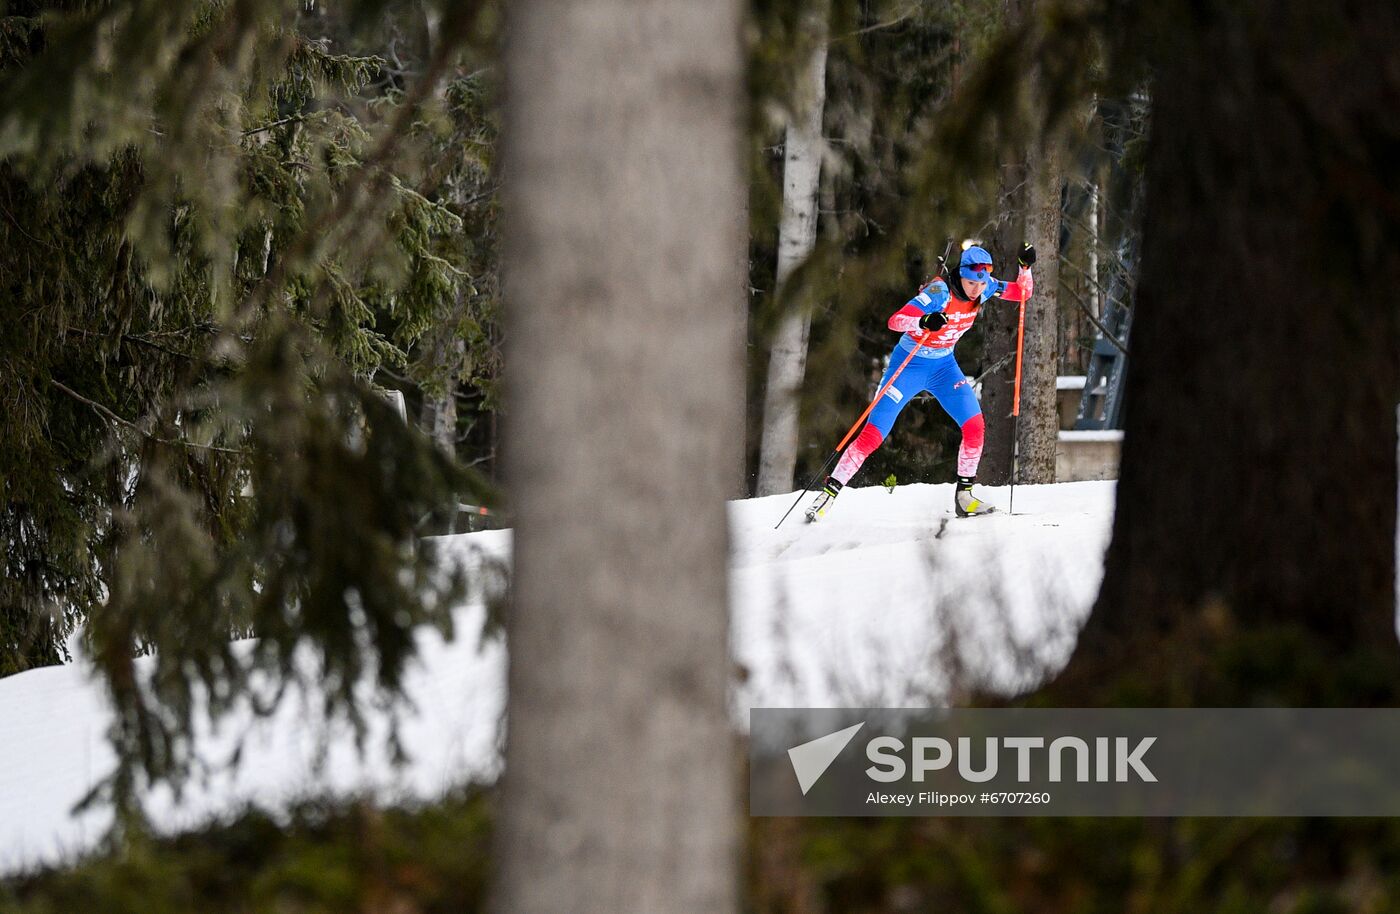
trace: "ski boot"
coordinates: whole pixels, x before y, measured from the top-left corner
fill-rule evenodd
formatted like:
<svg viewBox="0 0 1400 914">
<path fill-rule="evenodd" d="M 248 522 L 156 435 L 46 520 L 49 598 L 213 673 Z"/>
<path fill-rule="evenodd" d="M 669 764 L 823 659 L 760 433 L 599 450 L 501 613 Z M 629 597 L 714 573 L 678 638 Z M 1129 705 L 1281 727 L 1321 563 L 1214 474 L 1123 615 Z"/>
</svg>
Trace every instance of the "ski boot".
<svg viewBox="0 0 1400 914">
<path fill-rule="evenodd" d="M 816 498 L 804 514 L 808 523 L 813 523 L 822 518 L 842 488 L 843 484 L 829 476 Z"/>
<path fill-rule="evenodd" d="M 976 498 L 972 493 L 973 477 L 958 477 L 954 502 L 956 517 L 967 517 L 993 513 L 996 508 Z"/>
</svg>

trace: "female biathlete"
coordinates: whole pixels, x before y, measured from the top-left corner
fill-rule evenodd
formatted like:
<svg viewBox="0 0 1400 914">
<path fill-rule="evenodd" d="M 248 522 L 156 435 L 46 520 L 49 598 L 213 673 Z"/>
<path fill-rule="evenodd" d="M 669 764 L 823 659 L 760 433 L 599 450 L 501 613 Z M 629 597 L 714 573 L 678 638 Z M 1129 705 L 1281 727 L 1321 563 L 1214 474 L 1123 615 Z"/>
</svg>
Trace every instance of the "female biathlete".
<svg viewBox="0 0 1400 914">
<path fill-rule="evenodd" d="M 945 278 L 936 278 L 887 320 L 889 329 L 903 333 L 877 390 L 882 389 L 913 349 L 914 357 L 884 393 L 858 437 L 847 448 L 806 514 L 809 523 L 820 519 L 869 455 L 881 445 L 904 406 L 921 392 L 929 392 L 961 428 L 962 438 L 958 455 L 954 509 L 959 518 L 988 513 L 995 509 L 973 496 L 972 488 L 983 448 L 985 426 L 980 406 L 970 381 L 964 375 L 953 354 L 954 345 L 972 326 L 983 303 L 994 297 L 1015 301 L 1028 300 L 1034 288 L 1030 267 L 1036 260 L 1034 247 L 1025 244 L 1020 254 L 1018 279 L 1008 283 L 991 277 L 992 257 L 982 246 L 970 246 L 963 252 L 957 269 L 947 268 Z"/>
</svg>

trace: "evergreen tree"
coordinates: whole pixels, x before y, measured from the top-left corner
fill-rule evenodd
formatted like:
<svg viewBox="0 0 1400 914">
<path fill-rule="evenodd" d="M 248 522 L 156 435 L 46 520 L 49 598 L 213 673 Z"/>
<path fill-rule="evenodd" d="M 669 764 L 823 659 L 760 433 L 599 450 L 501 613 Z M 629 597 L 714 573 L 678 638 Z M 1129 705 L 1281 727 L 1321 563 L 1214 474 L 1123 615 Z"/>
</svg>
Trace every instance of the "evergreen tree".
<svg viewBox="0 0 1400 914">
<path fill-rule="evenodd" d="M 438 46 L 404 90 L 373 91 L 387 67 L 380 58 L 342 54 L 303 31 L 324 25 L 299 5 L 263 0 L 182 4 L 137 0 L 123 4 L 11 2 L 0 22 L 0 196 L 4 318 L 0 341 L 0 534 L 6 546 L 0 590 L 0 674 L 61 660 L 68 635 L 82 622 L 117 703 L 120 795 L 129 796 L 140 768 L 152 776 L 180 775 L 199 694 L 216 714 L 239 700 L 258 671 L 285 685 L 306 674 L 296 652 L 315 657 L 330 711 L 359 721 L 355 685 L 368 681 L 394 694 L 420 623 L 444 626 L 460 581 L 438 574 L 419 521 L 473 486 L 450 459 L 401 422 L 371 380 L 378 368 L 406 369 L 415 343 L 472 285 L 463 213 L 427 196 L 448 179 L 420 169 L 430 145 L 479 115 L 469 78 L 451 83 L 443 105 L 432 106 L 433 86 L 452 74 L 474 26 L 476 5 L 446 4 Z M 433 134 L 430 122 L 443 107 L 458 127 Z M 350 11 L 364 19 L 381 15 L 382 4 L 365 2 Z M 252 651 L 234 651 L 232 636 L 257 634 Z M 154 654 L 147 667 L 133 663 L 139 651 Z"/>
</svg>

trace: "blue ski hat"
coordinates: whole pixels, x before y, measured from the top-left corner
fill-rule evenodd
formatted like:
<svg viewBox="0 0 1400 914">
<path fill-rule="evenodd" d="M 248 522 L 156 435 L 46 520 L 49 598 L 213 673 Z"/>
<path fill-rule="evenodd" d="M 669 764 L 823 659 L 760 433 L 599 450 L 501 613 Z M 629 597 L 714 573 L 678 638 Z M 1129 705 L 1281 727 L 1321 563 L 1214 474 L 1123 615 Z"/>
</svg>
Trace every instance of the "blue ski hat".
<svg viewBox="0 0 1400 914">
<path fill-rule="evenodd" d="M 985 249 L 979 246 L 971 246 L 965 250 L 961 256 L 959 273 L 962 279 L 987 283 L 991 279 L 992 257 Z"/>
</svg>

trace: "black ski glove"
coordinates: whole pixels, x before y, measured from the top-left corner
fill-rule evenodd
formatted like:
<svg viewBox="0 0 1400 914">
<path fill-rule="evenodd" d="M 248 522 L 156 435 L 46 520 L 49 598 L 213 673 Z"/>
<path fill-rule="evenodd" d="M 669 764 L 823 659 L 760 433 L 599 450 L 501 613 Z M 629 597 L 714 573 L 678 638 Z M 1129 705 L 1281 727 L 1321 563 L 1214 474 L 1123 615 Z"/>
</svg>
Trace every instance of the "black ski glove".
<svg viewBox="0 0 1400 914">
<path fill-rule="evenodd" d="M 948 321 L 947 315 L 942 311 L 936 311 L 923 315 L 918 322 L 920 328 L 926 331 L 935 331 L 941 329 Z"/>
<path fill-rule="evenodd" d="M 1024 244 L 1018 258 L 1020 265 L 1028 267 L 1032 265 L 1036 262 L 1037 256 L 1034 246 L 1030 244 Z"/>
</svg>

